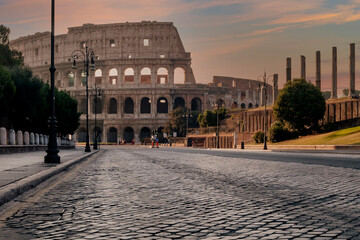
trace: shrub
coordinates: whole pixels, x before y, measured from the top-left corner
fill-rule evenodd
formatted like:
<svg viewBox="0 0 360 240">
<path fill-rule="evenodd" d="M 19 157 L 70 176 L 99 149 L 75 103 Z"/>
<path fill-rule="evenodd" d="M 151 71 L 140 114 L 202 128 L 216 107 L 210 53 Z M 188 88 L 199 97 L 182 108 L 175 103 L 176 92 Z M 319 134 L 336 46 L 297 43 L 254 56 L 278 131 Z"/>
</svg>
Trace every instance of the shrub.
<svg viewBox="0 0 360 240">
<path fill-rule="evenodd" d="M 264 143 L 264 132 L 262 131 L 257 131 L 253 136 L 253 138 L 256 144 L 257 143 Z"/>
<path fill-rule="evenodd" d="M 279 142 L 290 139 L 291 138 L 291 134 L 289 130 L 286 128 L 285 127 L 283 123 L 276 121 L 270 128 L 270 141 L 273 142 Z"/>
</svg>

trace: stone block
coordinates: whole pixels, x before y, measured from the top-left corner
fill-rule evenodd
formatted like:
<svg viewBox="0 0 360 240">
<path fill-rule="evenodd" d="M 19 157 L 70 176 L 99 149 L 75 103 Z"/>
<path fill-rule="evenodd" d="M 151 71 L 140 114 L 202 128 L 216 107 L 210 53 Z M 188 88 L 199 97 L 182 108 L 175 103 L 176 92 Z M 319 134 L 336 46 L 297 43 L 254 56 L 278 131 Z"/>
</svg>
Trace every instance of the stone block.
<svg viewBox="0 0 360 240">
<path fill-rule="evenodd" d="M 29 145 L 30 143 L 30 137 L 29 132 L 25 131 L 24 134 L 24 143 L 25 145 Z"/>
<path fill-rule="evenodd" d="M 6 129 L 2 127 L 1 129 L 0 127 L 0 145 L 7 145 L 7 133 Z"/>
<path fill-rule="evenodd" d="M 35 145 L 35 137 L 34 133 L 31 132 L 30 135 L 30 142 L 29 140 L 30 145 Z"/>
<path fill-rule="evenodd" d="M 12 129 L 10 129 L 9 134 L 9 145 L 14 145 L 16 144 L 16 140 L 15 131 Z"/>
<path fill-rule="evenodd" d="M 16 134 L 16 141 L 17 145 L 23 145 L 23 141 L 24 143 L 23 139 L 23 135 L 22 131 L 18 130 Z"/>
</svg>

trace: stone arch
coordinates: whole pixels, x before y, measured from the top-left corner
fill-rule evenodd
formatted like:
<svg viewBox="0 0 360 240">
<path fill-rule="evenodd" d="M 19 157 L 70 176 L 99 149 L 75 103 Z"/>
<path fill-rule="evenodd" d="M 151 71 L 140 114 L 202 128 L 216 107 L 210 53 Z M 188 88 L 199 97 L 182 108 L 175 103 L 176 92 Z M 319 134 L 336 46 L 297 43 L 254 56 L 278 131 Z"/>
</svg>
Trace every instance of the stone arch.
<svg viewBox="0 0 360 240">
<path fill-rule="evenodd" d="M 157 101 L 157 113 L 168 113 L 168 100 L 164 97 L 160 97 Z"/>
<path fill-rule="evenodd" d="M 151 84 L 151 69 L 147 67 L 146 67 L 142 69 L 141 72 L 141 84 Z"/>
<path fill-rule="evenodd" d="M 167 84 L 168 82 L 168 70 L 166 68 L 162 67 L 157 70 L 157 84 Z"/>
<path fill-rule="evenodd" d="M 127 114 L 134 114 L 134 102 L 132 98 L 130 97 L 129 97 L 125 99 L 124 106 L 124 113 Z"/>
<path fill-rule="evenodd" d="M 109 114 L 117 114 L 117 100 L 114 98 L 110 98 L 109 103 Z"/>
<path fill-rule="evenodd" d="M 177 67 L 176 69 L 175 67 L 174 74 L 174 83 L 177 84 L 184 84 L 185 82 L 185 70 L 181 67 Z"/>
<path fill-rule="evenodd" d="M 113 68 L 109 70 L 109 82 L 111 85 L 115 85 L 117 84 L 118 76 L 118 70 L 115 68 Z"/>
<path fill-rule="evenodd" d="M 225 101 L 222 99 L 218 99 L 217 103 L 219 107 L 225 107 L 226 105 L 225 106 Z"/>
<path fill-rule="evenodd" d="M 232 109 L 234 109 L 238 108 L 238 106 L 237 102 L 233 102 L 231 106 Z"/>
<path fill-rule="evenodd" d="M 117 143 L 117 129 L 114 127 L 110 127 L 108 131 L 107 138 L 107 142 L 112 143 Z"/>
<path fill-rule="evenodd" d="M 245 103 L 242 103 L 241 105 L 241 109 L 245 109 L 246 107 Z"/>
<path fill-rule="evenodd" d="M 201 112 L 202 110 L 202 102 L 200 98 L 196 97 L 192 99 L 191 104 L 191 111 L 196 111 Z"/>
<path fill-rule="evenodd" d="M 82 127 L 80 129 L 79 127 L 78 134 L 78 140 L 76 141 L 81 142 L 86 142 L 86 129 Z"/>
<path fill-rule="evenodd" d="M 133 128 L 129 127 L 126 127 L 124 130 L 123 138 L 127 143 L 131 143 L 134 138 L 134 132 Z"/>
<path fill-rule="evenodd" d="M 68 87 L 73 87 L 75 84 L 75 75 L 71 70 L 68 75 Z"/>
<path fill-rule="evenodd" d="M 102 71 L 101 69 L 97 69 L 95 72 L 95 83 L 96 85 L 100 85 L 102 82 Z"/>
<path fill-rule="evenodd" d="M 248 108 L 253 108 L 253 104 L 251 103 L 249 103 Z"/>
<path fill-rule="evenodd" d="M 176 99 L 175 97 L 173 109 L 176 109 L 177 107 L 181 107 L 185 108 L 185 102 L 184 98 L 180 97 L 177 97 Z"/>
<path fill-rule="evenodd" d="M 102 99 L 98 97 L 96 99 L 96 104 L 95 101 L 95 97 L 93 103 L 92 112 L 93 114 L 97 113 L 95 114 L 101 114 L 102 112 L 102 108 L 103 104 L 102 103 Z"/>
<path fill-rule="evenodd" d="M 101 128 L 97 126 L 98 127 L 94 127 L 93 130 L 93 141 L 95 141 L 95 137 L 97 134 L 97 141 L 98 143 L 102 142 L 102 130 Z"/>
<path fill-rule="evenodd" d="M 145 97 L 141 99 L 140 113 L 145 114 L 151 113 L 151 102 L 149 98 L 147 97 Z"/>
<path fill-rule="evenodd" d="M 133 68 L 127 68 L 126 70 L 125 68 L 124 75 L 124 82 L 127 83 L 133 83 L 135 78 L 134 75 L 135 77 L 135 73 Z"/>
<path fill-rule="evenodd" d="M 256 103 L 255 108 L 258 108 L 260 106 L 257 104 Z"/>
<path fill-rule="evenodd" d="M 140 140 L 143 141 L 146 139 L 144 138 L 149 138 L 150 140 L 151 136 L 151 132 L 150 128 L 146 127 L 143 127 L 140 132 Z"/>
</svg>

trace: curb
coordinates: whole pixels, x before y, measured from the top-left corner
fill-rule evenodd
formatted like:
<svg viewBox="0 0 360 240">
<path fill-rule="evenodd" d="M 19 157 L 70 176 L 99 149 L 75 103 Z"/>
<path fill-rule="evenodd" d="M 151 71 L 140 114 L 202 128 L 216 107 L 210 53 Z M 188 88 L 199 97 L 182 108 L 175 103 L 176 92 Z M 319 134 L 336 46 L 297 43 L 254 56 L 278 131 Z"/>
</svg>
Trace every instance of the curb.
<svg viewBox="0 0 360 240">
<path fill-rule="evenodd" d="M 10 201 L 21 194 L 35 187 L 44 181 L 61 172 L 67 169 L 73 165 L 84 160 L 89 157 L 96 153 L 100 152 L 101 150 L 89 153 L 83 156 L 70 160 L 69 160 L 62 164 L 56 165 L 48 169 L 27 177 L 15 182 L 8 185 L 0 189 L 0 206 Z"/>
</svg>

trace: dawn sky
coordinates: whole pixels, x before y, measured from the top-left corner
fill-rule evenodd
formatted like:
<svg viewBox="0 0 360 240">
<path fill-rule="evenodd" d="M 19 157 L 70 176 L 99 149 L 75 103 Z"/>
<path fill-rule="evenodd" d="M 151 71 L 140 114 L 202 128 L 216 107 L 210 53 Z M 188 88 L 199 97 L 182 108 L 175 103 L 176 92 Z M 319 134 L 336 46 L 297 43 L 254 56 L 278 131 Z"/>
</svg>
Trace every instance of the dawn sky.
<svg viewBox="0 0 360 240">
<path fill-rule="evenodd" d="M 151 21 L 160 21 L 173 22 L 179 32 L 186 50 L 192 53 L 193 69 L 197 83 L 207 83 L 212 81 L 212 76 L 219 75 L 255 79 L 265 71 L 269 74 L 278 73 L 281 88 L 285 81 L 286 57 L 292 57 L 293 77 L 300 77 L 300 55 L 304 55 L 306 59 L 306 73 L 308 80 L 315 81 L 315 52 L 320 49 L 322 61 L 322 90 L 330 90 L 331 68 L 331 47 L 338 46 L 338 92 L 340 98 L 343 88 L 348 88 L 349 83 L 349 43 L 356 43 L 356 89 L 360 89 L 360 39 L 360 0 L 151 0 L 125 0 L 56 0 L 56 16 L 55 35 L 66 33 L 68 27 L 79 26 L 85 23 L 103 24 L 108 23 Z M 11 29 L 11 39 L 40 32 L 50 31 L 50 0 L 0 0 L 0 22 Z"/>
</svg>

